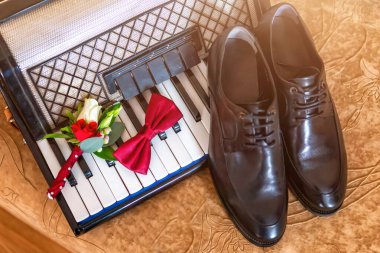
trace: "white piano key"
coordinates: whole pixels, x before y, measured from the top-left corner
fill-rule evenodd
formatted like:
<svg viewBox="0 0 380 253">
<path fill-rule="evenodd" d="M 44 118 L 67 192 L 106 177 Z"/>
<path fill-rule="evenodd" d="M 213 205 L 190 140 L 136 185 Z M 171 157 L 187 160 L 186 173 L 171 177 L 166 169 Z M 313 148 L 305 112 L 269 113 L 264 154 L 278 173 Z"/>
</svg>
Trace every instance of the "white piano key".
<svg viewBox="0 0 380 253">
<path fill-rule="evenodd" d="M 168 173 L 164 166 L 158 157 L 157 154 L 152 146 L 151 147 L 151 159 L 149 167 L 153 175 L 156 180 L 160 180 L 168 175 Z M 119 118 L 116 119 L 117 121 L 121 120 L 126 126 L 127 130 L 123 132 L 121 137 L 124 142 L 128 140 L 132 136 L 136 136 L 137 132 L 135 128 L 129 118 L 126 112 L 125 112 L 123 108 L 119 114 Z M 151 178 L 145 179 L 145 177 L 151 177 L 148 175 L 142 175 L 138 173 L 136 173 L 136 174 L 142 182 L 147 183 L 153 179 Z"/>
<path fill-rule="evenodd" d="M 102 174 L 106 181 L 114 196 L 117 201 L 119 201 L 127 197 L 129 194 L 117 172 L 115 167 L 109 167 L 106 161 L 100 158 L 95 155 L 92 155 Z"/>
<path fill-rule="evenodd" d="M 185 74 L 186 73 L 182 73 L 177 75 L 178 80 L 182 83 L 184 88 L 200 113 L 201 115 L 201 121 L 203 124 L 208 133 L 210 132 L 210 114 L 195 90 L 192 85 L 190 81 Z"/>
<path fill-rule="evenodd" d="M 105 180 L 99 168 L 92 155 L 88 153 L 83 153 L 83 157 L 85 161 L 90 169 L 93 175 L 92 177 L 88 179 L 91 183 L 95 192 L 104 208 L 109 206 L 115 203 L 117 201 L 116 200 L 113 194 Z"/>
<path fill-rule="evenodd" d="M 180 109 L 184 117 L 184 119 L 197 141 L 201 147 L 204 153 L 208 154 L 209 135 L 203 124 L 201 122 L 197 122 L 195 121 L 185 103 L 171 81 L 167 80 L 167 81 L 163 82 L 163 86 L 166 90 L 179 109 Z"/>
<path fill-rule="evenodd" d="M 204 153 L 198 143 L 193 134 L 186 123 L 183 118 L 178 121 L 179 126 L 180 124 L 181 131 L 177 133 L 178 136 L 187 150 L 191 157 L 193 161 L 197 160 L 204 156 Z M 156 86 L 161 95 L 162 95 L 170 99 L 172 98 L 170 96 L 162 84 L 159 84 Z"/>
<path fill-rule="evenodd" d="M 115 161 L 115 167 L 118 172 L 119 175 L 123 181 L 129 192 L 131 194 L 135 193 L 142 189 L 142 186 L 135 173 L 127 168 L 118 161 Z M 117 147 L 116 145 L 115 145 L 112 146 L 116 151 Z"/>
<path fill-rule="evenodd" d="M 89 214 L 75 187 L 71 187 L 68 182 L 67 182 L 61 192 L 68 206 L 76 221 L 79 222 L 89 217 Z M 54 178 L 57 176 L 60 170 L 61 166 L 49 144 L 47 140 L 41 140 L 36 142 L 41 152 L 44 157 L 49 168 Z"/>
<path fill-rule="evenodd" d="M 115 167 L 118 172 L 119 175 L 122 179 L 130 194 L 136 193 L 137 192 L 142 189 L 142 186 L 140 182 L 134 172 L 131 171 L 120 163 L 121 162 L 115 161 Z"/>
<path fill-rule="evenodd" d="M 165 141 L 174 155 L 181 167 L 183 167 L 189 164 L 193 161 L 190 155 L 184 146 L 184 145 L 177 134 L 176 134 L 172 128 L 170 128 L 165 131 L 167 138 Z M 151 91 L 149 89 L 142 93 L 147 102 L 149 102 L 152 95 Z"/>
<path fill-rule="evenodd" d="M 95 214 L 102 210 L 103 208 L 100 202 L 89 181 L 86 179 L 79 166 L 76 162 L 71 170 L 71 171 L 76 179 L 78 183 L 76 187 L 87 209 L 91 215 Z M 71 153 L 71 149 L 65 139 L 57 138 L 56 141 L 58 146 L 66 160 L 68 159 Z"/>
<path fill-rule="evenodd" d="M 201 60 L 201 61 L 197 66 L 200 70 L 205 79 L 208 80 L 208 68 L 205 62 L 203 61 L 205 60 Z"/>
<path fill-rule="evenodd" d="M 168 176 L 168 172 L 165 168 L 158 156 L 156 152 L 152 147 L 151 150 L 151 157 L 150 166 L 150 170 L 152 174 L 156 180 L 160 180 Z M 143 176 L 142 174 L 141 176 Z"/>
<path fill-rule="evenodd" d="M 122 178 L 128 189 L 131 194 L 132 194 L 138 191 L 144 187 L 146 187 L 152 184 L 156 181 L 154 177 L 149 170 L 146 176 L 139 173 L 135 173 L 120 163 L 121 162 L 115 161 L 115 166 L 117 169 L 121 178 Z M 114 149 L 118 147 L 113 145 Z M 130 138 L 124 139 L 123 137 L 123 141 L 128 139 Z M 126 132 L 125 130 L 124 133 Z"/>
<path fill-rule="evenodd" d="M 167 171 L 171 173 L 179 169 L 180 167 L 179 163 L 178 163 L 173 154 L 170 150 L 166 142 L 165 141 L 161 141 L 158 136 L 155 136 L 151 141 L 153 147 L 157 154 L 161 159 L 161 161 L 164 165 Z M 145 113 L 136 99 L 137 98 L 132 98 L 128 100 L 128 101 L 133 111 L 142 125 L 146 124 L 145 123 Z"/>
<path fill-rule="evenodd" d="M 135 173 L 130 170 L 120 163 L 121 162 L 115 161 L 115 167 L 118 172 L 124 183 L 128 189 L 129 193 L 132 194 L 137 192 L 143 188 L 143 187 L 140 182 Z"/>
<path fill-rule="evenodd" d="M 192 66 L 191 70 L 198 81 L 207 95 L 209 96 L 209 92 L 208 87 L 207 77 L 204 76 L 200 70 L 199 66 L 197 65 L 193 67 Z"/>
<path fill-rule="evenodd" d="M 151 185 L 156 182 L 156 181 L 151 171 L 152 170 L 148 170 L 147 174 L 145 175 L 137 173 L 136 174 L 138 177 L 141 183 L 144 187 L 147 187 Z"/>
</svg>

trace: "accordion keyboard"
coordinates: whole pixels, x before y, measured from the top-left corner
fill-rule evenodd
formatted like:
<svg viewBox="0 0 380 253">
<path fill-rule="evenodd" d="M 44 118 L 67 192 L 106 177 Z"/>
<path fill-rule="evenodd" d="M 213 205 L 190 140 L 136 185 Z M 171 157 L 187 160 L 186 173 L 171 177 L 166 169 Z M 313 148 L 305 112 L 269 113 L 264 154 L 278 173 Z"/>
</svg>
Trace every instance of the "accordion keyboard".
<svg viewBox="0 0 380 253">
<path fill-rule="evenodd" d="M 183 114 L 183 118 L 172 128 L 164 132 L 164 139 L 157 135 L 151 142 L 152 156 L 149 170 L 147 175 L 143 175 L 130 171 L 118 162 L 107 162 L 91 154 L 84 154 L 80 161 L 72 168 L 72 180 L 76 180 L 76 184 L 68 185 L 62 189 L 62 193 L 75 219 L 79 223 L 96 216 L 120 202 L 123 202 L 162 181 L 166 181 L 168 178 L 207 157 L 210 120 L 208 97 L 207 70 L 206 63 L 202 60 L 199 64 L 148 89 L 137 96 L 122 101 L 123 108 L 119 116 L 119 121 L 124 123 L 126 127 L 121 139 L 124 142 L 136 134 L 144 124 L 146 106 L 150 99 L 152 93 L 158 93 L 172 100 Z M 63 138 L 54 140 L 41 140 L 37 143 L 54 177 L 58 174 L 61 165 L 70 154 L 71 148 Z M 92 176 L 88 177 L 83 173 L 83 165 L 91 170 Z M 117 142 L 115 148 L 122 142 Z"/>
</svg>

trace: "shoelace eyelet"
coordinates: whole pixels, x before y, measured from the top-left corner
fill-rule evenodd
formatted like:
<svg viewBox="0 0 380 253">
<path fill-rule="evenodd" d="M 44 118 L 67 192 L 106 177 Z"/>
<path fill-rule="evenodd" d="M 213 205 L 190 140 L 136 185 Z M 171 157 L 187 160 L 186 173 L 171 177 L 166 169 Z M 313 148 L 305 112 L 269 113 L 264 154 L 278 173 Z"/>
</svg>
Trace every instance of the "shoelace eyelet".
<svg viewBox="0 0 380 253">
<path fill-rule="evenodd" d="M 246 113 L 242 112 L 239 113 L 239 118 L 243 120 L 247 115 Z"/>
<path fill-rule="evenodd" d="M 293 108 L 295 112 L 299 112 L 303 111 L 305 115 L 296 116 L 296 120 L 301 120 L 310 118 L 322 114 L 320 107 L 322 105 L 325 103 L 324 99 L 325 99 L 327 95 L 323 92 L 325 92 L 325 83 L 322 79 L 318 86 L 314 86 L 310 91 L 314 91 L 316 93 L 306 94 L 303 90 L 299 90 L 295 87 L 291 87 L 289 92 L 293 93 L 298 92 L 300 97 L 301 95 L 305 96 L 302 98 L 306 101 L 299 102 L 296 98 L 294 101 L 295 105 L 295 107 Z"/>
<path fill-rule="evenodd" d="M 290 93 L 294 94 L 294 93 L 298 92 L 298 89 L 295 87 L 291 87 L 290 89 Z"/>
<path fill-rule="evenodd" d="M 267 143 L 264 145 L 273 145 L 275 141 L 268 142 L 268 138 L 274 134 L 274 130 L 267 134 L 268 127 L 273 127 L 270 125 L 274 124 L 274 121 L 267 117 L 273 117 L 275 110 L 271 110 L 266 113 L 266 115 L 257 115 L 251 114 L 239 113 L 239 117 L 243 120 L 244 124 L 243 128 L 246 131 L 251 131 L 244 134 L 247 142 L 244 143 L 244 146 L 248 148 L 252 148 L 257 145 L 261 145 L 263 143 Z M 258 124 L 254 118 L 258 120 L 264 120 L 266 121 Z M 262 132 L 258 131 L 258 129 L 266 129 Z"/>
</svg>

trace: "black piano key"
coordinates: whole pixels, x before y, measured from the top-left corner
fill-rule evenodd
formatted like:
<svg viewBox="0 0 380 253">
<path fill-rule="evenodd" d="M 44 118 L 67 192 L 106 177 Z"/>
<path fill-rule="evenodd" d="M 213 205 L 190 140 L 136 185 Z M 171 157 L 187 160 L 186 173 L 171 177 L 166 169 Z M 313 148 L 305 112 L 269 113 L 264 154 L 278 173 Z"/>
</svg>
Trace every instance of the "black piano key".
<svg viewBox="0 0 380 253">
<path fill-rule="evenodd" d="M 139 90 L 142 92 L 154 86 L 155 84 L 148 70 L 146 65 L 145 64 L 131 71 L 137 84 Z"/>
<path fill-rule="evenodd" d="M 168 52 L 163 55 L 164 61 L 170 72 L 171 76 L 175 76 L 185 71 L 185 67 L 182 62 L 181 58 L 177 49 L 175 49 L 173 50 Z"/>
<path fill-rule="evenodd" d="M 138 94 L 140 95 L 136 96 L 137 99 L 144 112 L 146 113 L 147 107 L 148 107 L 148 103 L 147 102 L 142 94 Z M 165 140 L 167 137 L 166 133 L 165 132 L 162 132 L 158 133 L 158 135 L 161 140 Z"/>
<path fill-rule="evenodd" d="M 111 167 L 115 166 L 115 161 L 105 160 L 108 166 Z"/>
<path fill-rule="evenodd" d="M 160 140 L 164 140 L 167 139 L 167 136 L 165 132 L 159 132 L 157 135 L 159 136 Z"/>
<path fill-rule="evenodd" d="M 112 168 L 113 167 L 114 167 L 116 163 L 115 161 L 105 160 L 108 166 Z M 120 137 L 115 143 L 118 147 L 122 145 L 124 143 Z"/>
<path fill-rule="evenodd" d="M 126 100 L 133 97 L 134 97 L 139 94 L 139 90 L 138 90 L 137 86 L 130 73 L 126 73 L 118 77 L 115 81 L 125 100 L 126 98 Z"/>
<path fill-rule="evenodd" d="M 173 129 L 175 133 L 177 133 L 181 131 L 180 124 L 179 126 L 178 122 L 171 128 Z M 158 87 L 153 86 L 155 87 L 153 87 L 149 90 L 153 93 L 160 94 L 157 88 Z"/>
<path fill-rule="evenodd" d="M 151 92 L 156 94 L 160 94 L 160 93 L 156 86 L 152 87 L 150 90 Z"/>
<path fill-rule="evenodd" d="M 191 42 L 189 42 L 179 47 L 178 49 L 181 55 L 183 61 L 187 69 L 189 69 L 199 64 L 200 62 L 200 60 L 196 49 Z"/>
<path fill-rule="evenodd" d="M 174 124 L 172 128 L 173 129 L 175 133 L 179 133 L 181 130 L 181 128 L 178 122 Z"/>
<path fill-rule="evenodd" d="M 185 73 L 192 85 L 195 90 L 203 103 L 209 112 L 210 112 L 210 103 L 209 98 L 199 82 L 191 70 L 186 70 Z"/>
<path fill-rule="evenodd" d="M 73 174 L 71 172 L 67 179 L 70 185 L 71 187 L 72 185 L 72 187 L 77 185 L 77 182 Z"/>
<path fill-rule="evenodd" d="M 148 107 L 148 103 L 147 102 L 142 94 L 140 94 L 136 96 L 136 98 L 142 108 L 145 113 L 146 113 L 147 107 Z"/>
<path fill-rule="evenodd" d="M 77 161 L 83 173 L 87 179 L 91 178 L 93 175 L 91 170 L 90 169 L 82 156 L 80 156 Z M 70 148 L 73 149 L 74 145 L 70 143 L 69 144 Z"/>
<path fill-rule="evenodd" d="M 122 100 L 121 103 L 124 109 L 128 116 L 135 128 L 138 133 L 142 128 L 142 126 L 134 112 L 128 102 L 124 100 Z"/>
<path fill-rule="evenodd" d="M 120 138 L 115 142 L 117 146 L 120 146 L 124 143 L 122 139 Z"/>
<path fill-rule="evenodd" d="M 197 109 L 193 102 L 190 98 L 183 86 L 181 82 L 179 81 L 177 77 L 172 77 L 171 80 L 184 102 L 194 118 L 196 122 L 199 122 L 201 120 L 201 116 L 199 111 Z"/>
<path fill-rule="evenodd" d="M 169 79 L 170 77 L 170 75 L 166 67 L 162 58 L 160 57 L 159 57 L 155 59 L 149 62 L 148 61 L 148 66 L 156 83 L 158 84 L 163 82 Z"/>
<path fill-rule="evenodd" d="M 66 160 L 61 152 L 61 151 L 58 146 L 58 145 L 55 140 L 52 139 L 48 139 L 48 141 L 53 151 L 53 152 L 61 166 L 66 162 Z M 77 185 L 77 181 L 76 180 L 72 173 L 71 172 L 69 176 L 67 179 L 69 183 L 71 186 L 75 186 Z"/>
<path fill-rule="evenodd" d="M 83 173 L 87 179 L 91 178 L 93 175 L 90 169 L 85 161 L 83 157 L 79 157 L 78 162 L 79 165 Z"/>
</svg>

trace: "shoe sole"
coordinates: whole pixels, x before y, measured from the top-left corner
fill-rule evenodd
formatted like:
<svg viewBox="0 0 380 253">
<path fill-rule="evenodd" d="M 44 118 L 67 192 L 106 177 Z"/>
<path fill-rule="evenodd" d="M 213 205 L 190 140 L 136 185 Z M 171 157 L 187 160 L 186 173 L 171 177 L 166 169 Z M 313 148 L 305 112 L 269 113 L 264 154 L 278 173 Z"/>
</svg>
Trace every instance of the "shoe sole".
<svg viewBox="0 0 380 253">
<path fill-rule="evenodd" d="M 262 247 L 269 247 L 274 245 L 280 241 L 283 235 L 283 234 L 276 240 L 268 242 L 268 241 L 265 242 L 258 238 L 245 231 L 244 227 L 240 224 L 239 220 L 235 217 L 232 211 L 227 203 L 222 196 L 218 188 L 219 187 L 215 187 L 218 194 L 219 198 L 227 210 L 227 212 L 230 218 L 234 224 L 238 229 L 243 236 L 249 241 L 257 246 Z M 211 176 L 215 186 L 216 186 L 216 181 L 213 173 L 213 169 L 211 164 L 209 163 L 210 170 Z"/>
</svg>

